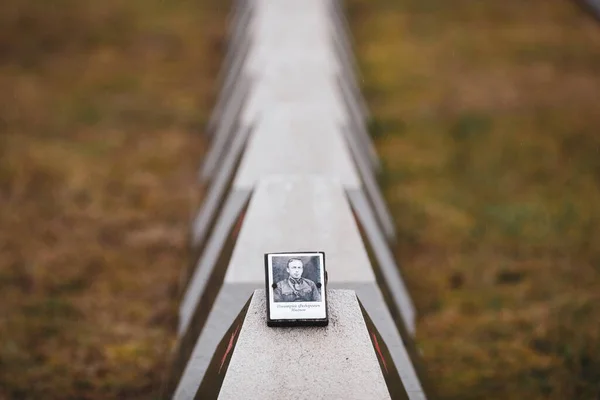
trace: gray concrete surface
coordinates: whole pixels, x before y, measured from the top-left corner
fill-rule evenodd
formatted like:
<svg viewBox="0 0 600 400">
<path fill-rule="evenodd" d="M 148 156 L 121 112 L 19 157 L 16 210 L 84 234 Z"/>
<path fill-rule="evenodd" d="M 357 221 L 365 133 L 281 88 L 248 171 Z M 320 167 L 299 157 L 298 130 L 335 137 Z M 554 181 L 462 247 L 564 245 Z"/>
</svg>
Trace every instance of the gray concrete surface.
<svg viewBox="0 0 600 400">
<path fill-rule="evenodd" d="M 201 179 L 211 181 L 208 196 L 196 219 L 193 230 L 193 243 L 207 243 L 180 306 L 179 335 L 188 331 L 227 237 L 247 200 L 251 199 L 221 287 L 206 319 L 196 330 L 202 328 L 175 392 L 174 399 L 191 399 L 195 395 L 219 342 L 254 290 L 264 287 L 264 253 L 283 251 L 325 251 L 330 289 L 353 289 L 387 345 L 410 400 L 426 399 L 423 388 L 377 282 L 353 214 L 354 210 L 372 248 L 404 327 L 414 335 L 415 310 L 387 242 L 395 238 L 394 224 L 375 179 L 375 171 L 381 166 L 366 125 L 369 112 L 359 87 L 348 26 L 339 1 L 311 0 L 295 1 L 249 0 L 237 2 L 230 47 L 222 74 L 222 91 L 208 125 L 213 141 L 201 171 Z M 348 338 L 344 332 L 360 320 L 348 310 L 360 313 L 356 298 L 340 301 L 341 308 L 329 313 L 334 324 L 326 328 L 303 328 L 299 331 L 285 328 L 267 328 L 264 306 L 264 292 L 259 291 L 246 318 L 250 324 L 243 326 L 219 399 L 302 397 L 296 389 L 303 383 L 309 383 L 309 398 L 377 399 L 390 398 L 366 329 L 360 338 Z M 353 364 L 348 368 L 332 368 L 326 357 L 316 360 L 310 349 L 321 348 L 338 366 L 347 360 L 336 359 L 359 340 L 357 358 L 369 360 L 364 366 Z M 287 381 L 288 374 L 282 366 L 287 357 L 314 364 L 314 370 L 300 372 Z M 310 331 L 314 333 L 296 349 L 294 345 Z M 286 350 L 286 354 L 269 352 L 269 345 Z M 225 206 L 219 212 L 219 204 L 224 200 Z M 349 388 L 346 375 L 352 375 Z M 234 170 L 240 156 L 240 167 Z"/>
<path fill-rule="evenodd" d="M 237 284 L 228 288 L 224 287 L 219 293 L 215 301 L 215 307 L 212 308 L 208 318 L 189 358 L 185 368 L 181 376 L 173 397 L 173 399 L 193 399 L 200 385 L 218 345 L 230 326 L 253 293 L 257 288 L 255 284 Z"/>
<path fill-rule="evenodd" d="M 265 285 L 263 255 L 270 252 L 287 251 L 325 251 L 330 286 L 338 288 L 349 287 L 356 290 L 389 348 L 411 399 L 424 399 L 418 377 L 410 363 L 406 350 L 378 286 L 347 197 L 340 182 L 320 176 L 290 175 L 285 174 L 261 179 L 255 189 L 249 205 L 221 288 L 193 351 L 189 368 L 181 378 L 186 387 L 195 384 L 199 385 L 217 345 L 237 314 L 247 299 L 248 290 L 261 288 Z M 413 314 L 408 314 L 406 319 L 414 330 Z M 194 299 L 198 302 L 201 294 L 196 292 Z M 387 245 L 380 232 L 378 239 Z M 371 211 L 370 223 L 376 223 Z M 405 302 L 401 311 L 406 312 Z M 404 287 L 400 281 L 400 291 Z M 404 300 L 403 293 L 399 298 Z M 391 285 L 397 290 L 398 286 Z"/>
<path fill-rule="evenodd" d="M 250 190 L 256 185 L 260 178 L 274 174 L 299 174 L 320 175 L 337 179 L 345 188 L 357 190 L 361 187 L 359 176 L 340 128 L 330 117 L 329 113 L 317 106 L 309 104 L 297 106 L 278 105 L 274 107 L 258 121 L 250 138 L 234 182 L 234 187 Z"/>
<path fill-rule="evenodd" d="M 410 400 L 423 400 L 427 399 L 422 380 L 424 378 L 419 376 L 408 351 L 404 344 L 381 292 L 377 284 L 373 283 L 339 282 L 331 282 L 329 287 L 333 289 L 347 289 L 354 290 L 362 304 L 387 346 L 393 361 L 398 371 L 402 382 Z"/>
<path fill-rule="evenodd" d="M 206 247 L 199 260 L 184 294 L 180 307 L 179 324 L 178 332 L 181 336 L 187 329 L 204 291 L 229 234 L 234 224 L 241 212 L 245 203 L 250 195 L 249 191 L 234 191 L 229 195 L 225 204 L 220 218 L 216 225 L 213 233 L 208 242 Z"/>
<path fill-rule="evenodd" d="M 345 76 L 346 66 L 340 61 L 335 48 L 337 42 L 332 38 L 335 33 L 328 8 L 323 2 L 312 1 L 305 4 L 277 3 L 264 3 L 258 2 L 254 4 L 255 14 L 247 29 L 247 36 L 253 38 L 253 43 L 250 47 L 248 58 L 242 71 L 254 78 L 259 87 L 262 75 L 271 79 L 276 70 L 283 70 L 279 75 L 288 76 L 291 68 L 318 71 L 322 74 L 338 74 Z M 212 151 L 213 156 L 208 158 L 202 176 L 210 176 L 210 172 L 213 168 L 214 158 L 218 158 L 219 150 Z M 372 144 L 365 142 L 372 163 L 377 167 L 377 158 L 373 156 Z M 342 114 L 347 123 L 354 123 L 355 119 L 345 110 Z M 314 78 L 306 72 L 301 78 L 304 86 Z M 276 86 L 284 91 L 290 90 L 284 83 L 277 82 Z M 355 89 L 351 94 L 353 98 L 358 93 Z M 357 86 L 353 83 L 348 83 L 353 89 Z M 222 143 L 218 142 L 216 147 L 221 149 Z M 257 115 L 251 112 L 250 120 Z M 318 81 L 314 81 L 314 86 L 320 86 Z M 267 110 L 269 106 L 265 105 L 261 110 Z M 294 95 L 293 90 L 287 97 Z M 329 75 L 327 79 L 335 79 Z M 243 121 L 249 123 L 248 118 Z M 360 128 L 355 132 L 362 132 Z"/>
<path fill-rule="evenodd" d="M 202 179 L 207 180 L 212 176 L 219 166 L 226 148 L 231 141 L 235 131 L 239 124 L 239 115 L 244 106 L 251 89 L 251 77 L 243 76 L 239 85 L 235 90 L 232 100 L 225 106 L 220 124 L 218 126 L 215 136 L 214 142 L 210 148 L 210 150 L 206 156 L 201 173 Z M 247 126 L 252 124 L 245 124 Z"/>
<path fill-rule="evenodd" d="M 265 321 L 266 307 L 264 290 L 257 290 L 253 297 L 222 385 L 218 399 L 223 400 L 256 399 L 265 400 L 287 398 L 312 400 L 321 399 L 368 400 L 391 399 L 354 292 L 345 290 L 328 291 L 330 319 L 330 326 L 318 328 L 268 328 Z"/>
<path fill-rule="evenodd" d="M 362 226 L 366 233 L 367 238 L 372 248 L 386 283 L 389 289 L 394 302 L 402 317 L 407 330 L 414 336 L 416 314 L 414 305 L 411 299 L 410 294 L 402 278 L 392 253 L 386 241 L 378 227 L 377 222 L 366 197 L 362 191 L 349 191 L 348 194 L 350 201 Z"/>
<path fill-rule="evenodd" d="M 220 169 L 218 170 L 215 178 L 210 186 L 198 213 L 194 221 L 191 241 L 193 246 L 202 245 L 208 236 L 208 228 L 213 225 L 216 218 L 218 210 L 224 199 L 231 190 L 228 185 L 233 179 L 235 172 L 235 168 L 241 157 L 248 137 L 253 127 L 244 127 L 240 133 L 236 135 L 231 146 L 227 151 Z"/>
<path fill-rule="evenodd" d="M 343 188 L 339 181 L 320 176 L 294 175 L 275 175 L 261 179 L 257 184 L 247 211 L 225 278 L 226 282 L 264 282 L 264 273 L 263 254 L 268 253 L 286 251 L 325 251 L 330 281 L 338 280 L 362 282 L 374 281 L 375 277 Z"/>
</svg>

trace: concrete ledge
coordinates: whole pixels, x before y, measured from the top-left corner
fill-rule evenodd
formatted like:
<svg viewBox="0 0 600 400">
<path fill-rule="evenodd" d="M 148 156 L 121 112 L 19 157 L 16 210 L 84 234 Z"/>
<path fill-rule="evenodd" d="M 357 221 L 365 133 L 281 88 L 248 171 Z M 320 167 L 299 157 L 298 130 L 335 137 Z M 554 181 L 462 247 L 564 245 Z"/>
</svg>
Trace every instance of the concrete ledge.
<svg viewBox="0 0 600 400">
<path fill-rule="evenodd" d="M 198 382 L 202 379 L 217 345 L 235 316 L 232 312 L 240 309 L 252 290 L 264 287 L 264 270 L 262 254 L 287 249 L 319 249 L 326 253 L 330 287 L 355 289 L 360 297 L 364 297 L 364 305 L 387 343 L 404 385 L 411 393 L 411 399 L 421 399 L 422 387 L 384 300 L 379 290 L 370 261 L 348 201 L 347 194 L 339 181 L 321 176 L 299 175 L 273 176 L 258 180 L 250 202 L 218 295 L 202 328 L 189 323 L 201 307 L 200 301 L 206 289 L 209 277 L 213 272 L 214 263 L 201 263 L 196 273 L 198 280 L 190 285 L 187 300 L 180 310 L 182 335 L 191 328 L 200 332 L 190 360 L 193 365 L 181 378 L 186 382 Z M 368 232 L 376 235 L 369 240 L 375 241 L 388 276 L 393 279 L 400 279 L 390 274 L 396 266 L 386 251 L 386 243 L 381 232 L 377 230 L 375 218 L 371 210 L 364 217 Z M 390 283 L 390 287 L 400 292 L 393 294 L 403 318 L 403 323 L 410 332 L 414 327 L 414 315 L 411 302 L 401 281 Z M 365 214 L 364 205 L 358 205 L 357 214 Z"/>
<path fill-rule="evenodd" d="M 256 399 L 273 400 L 282 398 L 307 399 L 383 400 L 391 398 L 354 291 L 332 290 L 328 292 L 330 316 L 330 326 L 319 328 L 270 328 L 265 325 L 266 307 L 264 290 L 256 290 L 254 294 L 218 398 L 222 400 Z"/>
</svg>

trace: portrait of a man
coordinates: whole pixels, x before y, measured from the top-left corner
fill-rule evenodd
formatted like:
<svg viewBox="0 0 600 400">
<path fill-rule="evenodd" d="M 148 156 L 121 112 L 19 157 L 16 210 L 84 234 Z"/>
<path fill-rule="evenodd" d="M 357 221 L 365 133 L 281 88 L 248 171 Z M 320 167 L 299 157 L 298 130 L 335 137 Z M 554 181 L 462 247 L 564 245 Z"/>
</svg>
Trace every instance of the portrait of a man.
<svg viewBox="0 0 600 400">
<path fill-rule="evenodd" d="M 298 258 L 290 258 L 287 263 L 286 270 L 288 277 L 276 283 L 273 293 L 273 302 L 316 302 L 321 301 L 321 296 L 320 291 L 314 281 L 303 277 L 304 269 L 304 264 L 302 260 Z"/>
</svg>

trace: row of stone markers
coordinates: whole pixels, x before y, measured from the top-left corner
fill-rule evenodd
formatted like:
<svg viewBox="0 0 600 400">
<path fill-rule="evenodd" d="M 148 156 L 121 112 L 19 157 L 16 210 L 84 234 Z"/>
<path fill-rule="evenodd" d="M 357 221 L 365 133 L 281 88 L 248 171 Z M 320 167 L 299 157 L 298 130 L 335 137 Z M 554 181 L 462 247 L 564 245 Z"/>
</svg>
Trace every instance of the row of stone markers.
<svg viewBox="0 0 600 400">
<path fill-rule="evenodd" d="M 238 0 L 231 13 L 230 43 L 222 76 L 222 89 L 207 129 L 212 143 L 200 173 L 210 189 L 194 222 L 191 240 L 196 258 L 183 277 L 179 317 L 179 339 L 163 392 L 165 398 L 181 399 L 397 399 L 423 399 L 432 397 L 424 388 L 423 376 L 412 340 L 415 327 L 415 310 L 389 247 L 395 238 L 393 221 L 377 184 L 378 158 L 366 128 L 368 112 L 358 87 L 347 24 L 340 3 L 335 0 Z M 325 327 L 274 328 L 266 326 L 265 253 L 323 251 L 326 259 L 329 324 Z"/>
</svg>

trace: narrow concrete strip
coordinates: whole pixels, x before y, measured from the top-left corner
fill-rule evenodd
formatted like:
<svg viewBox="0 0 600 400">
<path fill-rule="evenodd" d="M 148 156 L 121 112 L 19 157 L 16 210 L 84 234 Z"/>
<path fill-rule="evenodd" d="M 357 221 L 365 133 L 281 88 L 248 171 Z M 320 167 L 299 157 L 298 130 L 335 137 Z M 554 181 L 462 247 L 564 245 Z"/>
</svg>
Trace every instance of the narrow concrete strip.
<svg viewBox="0 0 600 400">
<path fill-rule="evenodd" d="M 212 273 L 216 262 L 220 254 L 224 244 L 233 226 L 249 196 L 251 192 L 245 191 L 233 191 L 228 197 L 219 220 L 203 254 L 198 263 L 188 287 L 184 295 L 180 308 L 179 335 L 183 334 L 188 328 L 191 319 L 198 305 L 199 300 L 205 289 L 206 284 Z"/>
<path fill-rule="evenodd" d="M 223 163 L 210 187 L 198 214 L 197 215 L 193 224 L 192 241 L 192 246 L 202 245 L 208 234 L 208 229 L 212 226 L 221 203 L 226 194 L 228 182 L 232 180 L 236 166 L 241 157 L 251 131 L 253 127 L 241 127 L 241 132 L 237 134 L 223 161 Z"/>
<path fill-rule="evenodd" d="M 257 290 L 254 295 L 223 382 L 218 400 L 239 400 L 241 394 L 248 399 L 278 400 L 290 396 L 296 399 L 313 399 L 378 400 L 391 399 L 354 292 L 345 290 L 328 291 L 330 318 L 330 324 L 326 327 L 300 328 L 268 328 L 265 322 L 266 307 L 264 290 Z"/>
<path fill-rule="evenodd" d="M 359 191 L 348 191 L 348 197 L 367 236 L 387 285 L 393 298 L 395 305 L 403 318 L 404 324 L 412 336 L 415 332 L 415 309 L 405 284 L 387 242 L 378 227 L 376 218 L 368 203 L 367 199 L 363 192 Z"/>
</svg>

